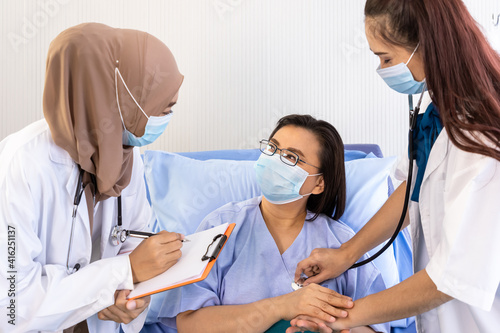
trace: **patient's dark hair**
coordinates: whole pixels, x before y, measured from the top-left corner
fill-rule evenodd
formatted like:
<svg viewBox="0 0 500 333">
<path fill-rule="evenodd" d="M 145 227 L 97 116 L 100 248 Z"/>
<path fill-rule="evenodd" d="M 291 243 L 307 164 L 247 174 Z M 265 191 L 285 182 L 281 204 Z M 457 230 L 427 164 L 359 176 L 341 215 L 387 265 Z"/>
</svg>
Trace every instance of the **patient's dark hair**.
<svg viewBox="0 0 500 333">
<path fill-rule="evenodd" d="M 321 163 L 319 172 L 323 173 L 324 181 L 325 184 L 323 193 L 316 195 L 311 195 L 307 202 L 307 209 L 315 214 L 310 221 L 314 220 L 322 213 L 337 220 L 343 215 L 345 209 L 346 193 L 346 182 L 344 160 L 344 149 L 343 142 L 339 134 L 333 125 L 325 121 L 316 119 L 309 115 L 303 115 L 293 114 L 284 117 L 279 120 L 276 127 L 270 136 L 270 139 L 282 128 L 286 126 L 296 126 L 308 130 L 314 134 L 320 143 L 321 148 L 319 158 Z"/>
</svg>

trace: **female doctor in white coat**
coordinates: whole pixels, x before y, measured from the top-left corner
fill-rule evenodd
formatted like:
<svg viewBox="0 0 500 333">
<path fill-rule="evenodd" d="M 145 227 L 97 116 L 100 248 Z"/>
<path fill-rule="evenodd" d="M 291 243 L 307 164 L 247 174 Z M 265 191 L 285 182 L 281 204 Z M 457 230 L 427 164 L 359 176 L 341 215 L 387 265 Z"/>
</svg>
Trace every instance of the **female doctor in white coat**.
<svg viewBox="0 0 500 333">
<path fill-rule="evenodd" d="M 114 332 L 121 322 L 124 332 L 136 332 L 142 327 L 149 298 L 126 302 L 126 297 L 135 283 L 151 278 L 172 266 L 179 257 L 182 234 L 163 232 L 142 242 L 129 238 L 122 243 L 109 236 L 116 225 L 124 229 L 147 230 L 151 213 L 146 197 L 142 162 L 139 149 L 133 147 L 151 142 L 162 133 L 170 117 L 183 78 L 170 51 L 161 41 L 144 32 L 113 28 L 100 24 L 91 23 L 76 26 L 64 31 L 51 43 L 48 54 L 43 101 L 44 118 L 9 136 L 0 143 L 0 232 L 1 236 L 0 299 L 2 311 L 0 332 L 58 331 L 73 332 Z"/>
<path fill-rule="evenodd" d="M 411 224 L 414 247 L 414 275 L 394 287 L 356 301 L 347 318 L 339 318 L 331 327 L 340 329 L 389 321 L 417 315 L 417 331 L 422 332 L 468 332 L 498 332 L 500 327 L 500 56 L 491 47 L 461 0 L 367 0 L 365 10 L 366 35 L 371 49 L 380 59 L 381 64 L 378 72 L 390 87 L 403 94 L 416 94 L 428 88 L 427 101 L 422 103 L 413 137 L 416 162 L 411 192 L 410 207 L 404 225 Z M 296 278 L 304 271 L 310 277 L 305 283 L 318 282 L 335 277 L 347 269 L 366 252 L 390 237 L 397 225 L 402 209 L 407 185 L 404 181 L 381 209 L 357 235 L 338 249 L 315 249 L 311 256 L 298 264 Z M 407 156 L 396 172 L 400 179 L 405 181 L 408 164 Z M 315 324 L 302 318 L 291 322 L 298 326 L 319 329 Z M 286 332 L 298 331 L 296 326 Z M 323 328 L 326 333 L 332 330 Z"/>
</svg>

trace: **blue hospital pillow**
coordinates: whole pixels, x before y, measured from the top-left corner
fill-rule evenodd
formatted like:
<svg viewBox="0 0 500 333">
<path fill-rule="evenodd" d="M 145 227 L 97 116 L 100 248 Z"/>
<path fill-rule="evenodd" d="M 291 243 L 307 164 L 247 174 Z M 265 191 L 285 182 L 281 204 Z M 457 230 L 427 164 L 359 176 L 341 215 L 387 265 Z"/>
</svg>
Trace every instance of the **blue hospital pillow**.
<svg viewBox="0 0 500 333">
<path fill-rule="evenodd" d="M 376 158 L 369 158 L 374 156 L 370 154 L 366 158 L 353 160 L 345 163 L 346 181 L 346 205 L 344 213 L 340 219 L 349 226 L 357 233 L 379 209 L 385 202 L 392 191 L 392 182 L 387 181 L 393 166 L 396 161 L 396 157 Z"/>
<path fill-rule="evenodd" d="M 254 161 L 210 160 L 201 161 L 185 157 L 172 153 L 160 151 L 146 151 L 144 155 L 144 166 L 146 180 L 150 194 L 151 204 L 156 215 L 157 221 L 154 231 L 165 230 L 188 234 L 194 233 L 202 219 L 211 212 L 227 203 L 234 201 L 243 201 L 262 194 L 257 184 L 253 167 Z"/>
<path fill-rule="evenodd" d="M 262 194 L 257 184 L 253 167 L 254 161 L 212 160 L 196 160 L 173 153 L 161 151 L 146 151 L 144 155 L 144 164 L 145 174 L 152 206 L 157 219 L 154 231 L 165 230 L 189 234 L 193 233 L 206 215 L 227 203 L 235 201 L 243 201 Z M 395 161 L 394 157 L 384 158 L 368 158 L 374 156 L 370 154 L 364 158 L 346 162 L 346 175 L 347 191 L 346 210 L 340 219 L 356 231 L 367 222 L 388 198 L 388 176 Z"/>
</svg>

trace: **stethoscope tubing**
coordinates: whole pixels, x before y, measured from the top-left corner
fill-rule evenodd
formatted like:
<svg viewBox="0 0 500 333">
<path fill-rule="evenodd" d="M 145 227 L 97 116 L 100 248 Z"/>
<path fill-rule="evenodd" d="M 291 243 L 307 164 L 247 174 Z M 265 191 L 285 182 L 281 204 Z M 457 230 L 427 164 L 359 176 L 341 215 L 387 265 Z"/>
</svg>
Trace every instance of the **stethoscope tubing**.
<svg viewBox="0 0 500 333">
<path fill-rule="evenodd" d="M 79 270 L 81 266 L 80 263 L 76 263 L 74 267 L 70 269 L 69 265 L 69 261 L 71 256 L 73 239 L 74 237 L 74 231 L 77 212 L 84 190 L 83 180 L 84 170 L 80 168 L 79 176 L 74 198 L 73 206 L 72 219 L 71 229 L 66 262 L 67 273 L 71 274 Z M 113 238 L 115 237 L 118 241 L 118 245 L 120 241 L 119 235 L 122 230 L 122 217 L 121 196 L 118 196 L 117 200 L 118 202 L 118 206 L 117 225 L 113 228 L 117 230 L 116 235 L 110 236 Z"/>
<path fill-rule="evenodd" d="M 67 259 L 66 263 L 67 271 L 70 274 L 76 271 L 80 268 L 80 264 L 77 263 L 71 270 L 69 267 L 69 260 L 71 253 L 73 239 L 74 233 L 74 227 L 77 214 L 78 207 L 80 203 L 83 192 L 84 192 L 83 179 L 84 170 L 80 169 L 77 186 L 74 198 L 74 202 L 72 216 L 72 221 L 70 237 L 68 248 Z"/>
<path fill-rule="evenodd" d="M 373 255 L 366 259 L 360 262 L 354 264 L 348 269 L 351 269 L 359 267 L 369 263 L 377 258 L 391 246 L 397 237 L 402 228 L 404 221 L 406 217 L 408 207 L 412 180 L 414 155 L 413 142 L 413 132 L 416 126 L 416 120 L 420 110 L 420 107 L 425 90 L 421 94 L 418 104 L 413 111 L 413 95 L 408 95 L 409 106 L 410 112 L 410 127 L 408 135 L 409 149 L 409 157 L 408 178 L 407 176 L 404 204 L 400 218 L 397 226 L 389 241 L 378 251 Z"/>
</svg>

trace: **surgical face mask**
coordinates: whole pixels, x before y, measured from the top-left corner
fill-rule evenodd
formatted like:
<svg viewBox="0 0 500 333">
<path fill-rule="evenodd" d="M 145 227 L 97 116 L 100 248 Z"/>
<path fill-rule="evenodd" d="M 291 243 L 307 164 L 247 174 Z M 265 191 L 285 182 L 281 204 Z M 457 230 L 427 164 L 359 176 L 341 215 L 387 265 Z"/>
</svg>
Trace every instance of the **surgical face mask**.
<svg viewBox="0 0 500 333">
<path fill-rule="evenodd" d="M 123 137 L 123 145 L 134 146 L 142 146 L 150 144 L 156 140 L 165 130 L 172 117 L 172 112 L 164 116 L 156 117 L 158 116 L 148 116 L 135 99 L 131 93 L 122 76 L 117 67 L 115 69 L 115 86 L 117 103 L 120 116 L 124 128 Z M 133 133 L 129 132 L 125 126 L 120 106 L 118 94 L 118 90 L 117 77 L 119 76 L 127 91 L 137 106 L 148 120 L 146 124 L 144 134 L 140 137 L 136 137 Z"/>
<path fill-rule="evenodd" d="M 378 67 L 377 72 L 382 78 L 386 83 L 386 84 L 394 90 L 400 93 L 407 94 L 414 94 L 423 93 L 425 86 L 425 79 L 419 82 L 415 80 L 411 72 L 407 66 L 413 57 L 419 47 L 419 43 L 406 63 L 401 63 L 397 65 L 391 67 L 385 68 Z"/>
<path fill-rule="evenodd" d="M 299 192 L 307 177 L 321 175 L 321 173 L 309 175 L 308 173 L 297 165 L 292 167 L 283 163 L 280 159 L 279 153 L 272 156 L 262 154 L 253 166 L 256 173 L 257 182 L 259 185 L 265 198 L 270 202 L 274 204 L 285 204 L 293 202 L 311 194 L 312 193 L 301 195 Z"/>
</svg>

